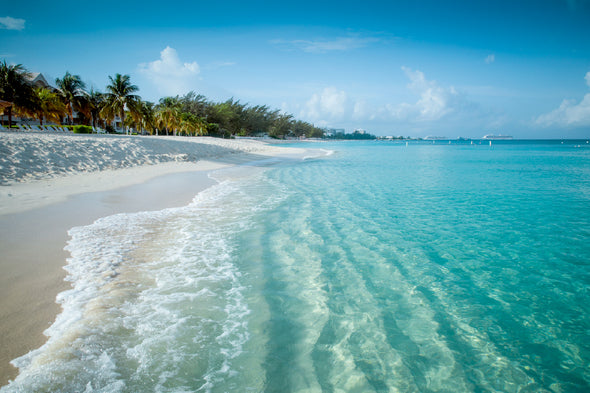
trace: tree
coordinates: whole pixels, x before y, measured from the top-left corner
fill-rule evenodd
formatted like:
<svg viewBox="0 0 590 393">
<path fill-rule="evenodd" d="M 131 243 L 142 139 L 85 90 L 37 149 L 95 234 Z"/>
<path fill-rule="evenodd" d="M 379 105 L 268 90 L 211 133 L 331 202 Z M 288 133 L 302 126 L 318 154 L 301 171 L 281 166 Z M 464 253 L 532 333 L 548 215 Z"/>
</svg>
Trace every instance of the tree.
<svg viewBox="0 0 590 393">
<path fill-rule="evenodd" d="M 105 105 L 103 111 L 110 120 L 117 114 L 119 117 L 123 126 L 125 123 L 125 109 L 127 109 L 133 113 L 138 112 L 141 99 L 138 95 L 132 94 L 140 90 L 136 85 L 131 84 L 129 75 L 122 75 L 117 73 L 114 78 L 109 75 L 110 84 L 106 86 L 107 93 L 105 93 Z"/>
<path fill-rule="evenodd" d="M 269 135 L 276 138 L 283 138 L 287 135 L 292 131 L 293 123 L 293 116 L 289 114 L 280 114 L 278 118 L 274 122 L 270 128 Z"/>
<path fill-rule="evenodd" d="M 32 87 L 28 80 L 31 76 L 26 69 L 20 64 L 14 65 L 8 65 L 5 60 L 0 65 L 0 99 L 13 103 L 7 108 L 9 124 L 9 128 L 12 124 L 12 117 L 13 111 L 16 113 L 21 113 L 25 111 L 31 111 L 35 109 L 34 92 Z"/>
<path fill-rule="evenodd" d="M 182 97 L 175 97 L 179 102 L 181 106 L 180 111 L 190 113 L 199 117 L 205 117 L 207 113 L 207 107 L 211 105 L 207 102 L 206 97 L 202 95 L 197 95 L 193 90 Z"/>
<path fill-rule="evenodd" d="M 70 124 L 73 124 L 73 110 L 83 112 L 84 100 L 87 94 L 85 91 L 85 84 L 79 75 L 73 75 L 68 72 L 67 71 L 63 78 L 56 78 L 57 94 L 61 97 L 66 107 Z"/>
<path fill-rule="evenodd" d="M 156 119 L 158 123 L 158 126 L 165 129 L 168 136 L 170 128 L 173 132 L 173 135 L 176 135 L 176 131 L 180 125 L 181 119 L 181 103 L 178 97 L 166 97 L 162 98 L 156 108 Z"/>
<path fill-rule="evenodd" d="M 141 101 L 138 106 L 138 111 L 132 112 L 130 117 L 132 120 L 131 125 L 134 125 L 137 130 L 142 132 L 146 130 L 150 132 L 151 135 L 156 128 L 156 121 L 154 108 L 154 104 L 150 102 L 145 101 Z"/>
<path fill-rule="evenodd" d="M 38 87 L 34 91 L 36 103 L 36 108 L 33 112 L 36 118 L 40 120 L 40 125 L 43 125 L 43 120 L 45 120 L 60 124 L 63 117 L 67 112 L 66 106 L 57 94 L 46 88 Z"/>
<path fill-rule="evenodd" d="M 94 90 L 95 89 L 91 89 L 86 99 L 86 103 L 88 107 L 88 111 L 91 117 L 91 121 L 92 127 L 96 127 L 98 122 L 100 122 L 101 116 L 101 112 L 103 108 L 105 103 L 105 99 L 104 94 Z"/>
<path fill-rule="evenodd" d="M 201 118 L 191 113 L 187 112 L 183 112 L 180 116 L 180 120 L 179 129 L 186 134 L 191 135 L 203 135 L 207 133 L 207 123 Z"/>
<path fill-rule="evenodd" d="M 232 98 L 222 103 L 214 104 L 208 107 L 207 120 L 208 122 L 218 124 L 219 126 L 219 133 L 225 137 L 229 136 L 231 134 L 237 134 L 240 130 L 240 119 L 243 113 L 245 106 Z"/>
</svg>

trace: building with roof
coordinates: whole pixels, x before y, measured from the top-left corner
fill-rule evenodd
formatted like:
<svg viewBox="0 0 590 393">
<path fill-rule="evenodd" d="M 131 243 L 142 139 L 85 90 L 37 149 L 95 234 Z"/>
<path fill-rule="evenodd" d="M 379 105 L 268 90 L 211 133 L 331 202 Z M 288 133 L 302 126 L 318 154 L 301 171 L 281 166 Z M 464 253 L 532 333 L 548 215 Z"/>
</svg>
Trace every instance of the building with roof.
<svg viewBox="0 0 590 393">
<path fill-rule="evenodd" d="M 30 73 L 29 77 L 27 78 L 30 82 L 33 87 L 36 88 L 40 87 L 54 90 L 55 88 L 48 83 L 46 79 L 43 75 L 42 73 Z"/>
</svg>

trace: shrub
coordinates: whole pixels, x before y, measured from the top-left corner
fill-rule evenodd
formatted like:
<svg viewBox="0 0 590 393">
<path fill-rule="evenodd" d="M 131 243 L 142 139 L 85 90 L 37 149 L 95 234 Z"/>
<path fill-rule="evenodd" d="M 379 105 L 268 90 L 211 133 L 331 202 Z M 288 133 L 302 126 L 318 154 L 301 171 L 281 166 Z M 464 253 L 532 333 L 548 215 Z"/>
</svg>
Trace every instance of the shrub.
<svg viewBox="0 0 590 393">
<path fill-rule="evenodd" d="M 79 134 L 91 134 L 93 130 L 92 131 L 92 127 L 83 125 L 77 125 L 73 127 L 73 132 Z"/>
<path fill-rule="evenodd" d="M 110 134 L 112 134 L 116 132 L 115 128 L 111 125 L 110 124 L 106 126 L 106 132 Z"/>
</svg>

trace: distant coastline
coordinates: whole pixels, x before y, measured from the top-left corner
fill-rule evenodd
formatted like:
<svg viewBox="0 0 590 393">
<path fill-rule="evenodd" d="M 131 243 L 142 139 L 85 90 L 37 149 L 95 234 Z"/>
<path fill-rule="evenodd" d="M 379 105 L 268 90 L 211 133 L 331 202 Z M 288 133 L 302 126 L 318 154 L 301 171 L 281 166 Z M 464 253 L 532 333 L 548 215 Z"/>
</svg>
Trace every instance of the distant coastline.
<svg viewBox="0 0 590 393">
<path fill-rule="evenodd" d="M 500 135 L 488 134 L 482 137 L 484 138 L 481 139 L 488 140 L 510 140 L 515 139 L 511 136 L 507 135 Z"/>
</svg>

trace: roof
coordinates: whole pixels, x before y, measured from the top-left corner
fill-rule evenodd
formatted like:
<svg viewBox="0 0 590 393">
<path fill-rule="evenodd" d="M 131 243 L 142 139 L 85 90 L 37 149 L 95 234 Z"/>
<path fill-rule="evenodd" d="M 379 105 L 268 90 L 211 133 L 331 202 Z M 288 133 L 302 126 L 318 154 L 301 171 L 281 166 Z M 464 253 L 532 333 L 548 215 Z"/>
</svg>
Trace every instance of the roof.
<svg viewBox="0 0 590 393">
<path fill-rule="evenodd" d="M 29 78 L 28 78 L 32 85 L 36 87 L 42 87 L 46 88 L 51 86 L 47 81 L 43 75 L 42 73 L 31 73 Z"/>
<path fill-rule="evenodd" d="M 4 114 L 4 109 L 8 108 L 8 107 L 12 106 L 12 102 L 4 101 L 5 100 L 0 100 L 0 114 Z"/>
</svg>

